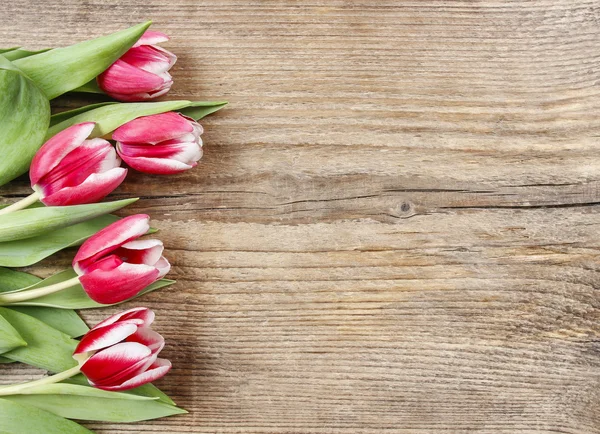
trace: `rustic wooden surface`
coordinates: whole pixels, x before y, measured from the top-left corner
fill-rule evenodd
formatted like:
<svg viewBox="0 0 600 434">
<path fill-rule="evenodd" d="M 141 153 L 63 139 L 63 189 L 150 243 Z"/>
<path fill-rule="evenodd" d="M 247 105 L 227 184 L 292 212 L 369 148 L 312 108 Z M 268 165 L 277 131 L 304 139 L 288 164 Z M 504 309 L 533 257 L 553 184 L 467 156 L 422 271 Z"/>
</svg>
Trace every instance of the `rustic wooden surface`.
<svg viewBox="0 0 600 434">
<path fill-rule="evenodd" d="M 132 175 L 113 197 L 143 197 L 125 213 L 149 212 L 167 247 L 177 285 L 134 302 L 157 310 L 157 328 L 168 340 L 165 355 L 173 361 L 174 371 L 158 384 L 191 413 L 138 425 L 87 424 L 99 433 L 178 432 L 211 433 L 357 433 L 361 432 L 600 433 L 600 174 L 600 8 L 597 0 L 362 1 L 237 1 L 27 1 L 0 4 L 2 46 L 21 44 L 34 48 L 67 44 L 152 19 L 155 27 L 173 36 L 167 47 L 179 55 L 171 99 L 228 99 L 231 106 L 205 120 L 205 156 L 197 170 L 167 178 Z M 73 253 L 67 251 L 31 270 L 45 275 L 68 264 Z M 1 372 L 15 381 L 33 377 L 38 372 L 13 366 Z M 91 324 L 117 309 L 85 312 Z M 26 194 L 26 181 L 20 181 L 18 193 Z"/>
</svg>

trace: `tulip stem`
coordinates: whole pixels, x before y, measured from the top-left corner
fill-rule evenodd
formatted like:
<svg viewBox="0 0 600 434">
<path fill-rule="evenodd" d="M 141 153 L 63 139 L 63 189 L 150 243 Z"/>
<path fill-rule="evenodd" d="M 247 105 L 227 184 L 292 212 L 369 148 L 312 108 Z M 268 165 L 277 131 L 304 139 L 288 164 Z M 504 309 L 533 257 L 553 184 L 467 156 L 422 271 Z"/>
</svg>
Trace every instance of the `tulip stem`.
<svg viewBox="0 0 600 434">
<path fill-rule="evenodd" d="M 35 389 L 31 390 L 30 389 L 40 386 L 57 383 L 64 380 L 72 377 L 80 373 L 80 363 L 78 365 L 60 373 L 37 380 L 20 384 L 16 384 L 0 387 L 0 396 L 35 393 Z"/>
<path fill-rule="evenodd" d="M 17 291 L 0 294 L 0 305 L 5 305 L 17 303 L 37 298 L 57 292 L 74 286 L 79 284 L 79 277 L 74 277 L 72 278 L 55 284 L 27 290 Z"/>
<path fill-rule="evenodd" d="M 0 215 L 6 214 L 23 209 L 31 205 L 39 200 L 40 196 L 39 192 L 34 192 L 28 196 L 6 207 L 0 209 Z"/>
</svg>

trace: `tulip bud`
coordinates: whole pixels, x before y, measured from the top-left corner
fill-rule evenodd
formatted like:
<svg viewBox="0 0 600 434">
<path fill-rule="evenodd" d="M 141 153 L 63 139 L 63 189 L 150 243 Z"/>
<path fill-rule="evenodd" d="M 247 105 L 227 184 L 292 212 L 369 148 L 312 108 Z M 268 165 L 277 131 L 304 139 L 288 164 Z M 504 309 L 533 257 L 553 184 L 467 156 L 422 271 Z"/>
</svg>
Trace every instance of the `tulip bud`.
<svg viewBox="0 0 600 434">
<path fill-rule="evenodd" d="M 91 203 L 99 201 L 121 184 L 127 173 L 126 169 L 119 167 L 121 162 L 114 149 L 108 141 L 98 138 L 86 140 L 96 125 L 92 122 L 85 122 L 68 128 L 54 136 L 44 144 L 36 154 L 31 164 L 30 173 L 31 186 L 36 192 L 39 199 L 46 205 L 59 206 Z"/>
<path fill-rule="evenodd" d="M 173 82 L 171 76 L 168 72 L 175 63 L 177 59 L 174 54 L 156 45 L 169 39 L 165 34 L 153 31 L 146 31 L 134 46 L 130 49 L 97 78 L 98 86 L 110 96 L 118 100 L 130 102 L 135 101 L 142 101 L 156 98 L 167 93 L 170 89 Z"/>
<path fill-rule="evenodd" d="M 158 174 L 175 174 L 195 167 L 202 156 L 202 141 L 200 136 L 203 131 L 202 126 L 193 119 L 175 112 L 167 112 L 138 118 L 123 125 L 113 132 L 112 138 L 117 141 L 117 151 L 120 157 L 132 168 L 145 173 Z"/>
<path fill-rule="evenodd" d="M 163 250 L 163 242 L 154 239 L 142 240 L 137 239 L 146 233 L 149 229 L 149 215 L 138 214 L 124 218 L 108 226 L 91 237 L 81 246 L 72 263 L 74 269 L 79 276 L 79 282 L 90 298 L 98 303 L 111 304 L 123 301 L 136 295 L 146 287 L 164 276 L 170 269 L 170 264 L 162 254 Z"/>
<path fill-rule="evenodd" d="M 154 313 L 148 308 L 134 308 L 112 316 L 97 325 L 84 335 L 74 352 L 74 357 L 78 360 L 84 360 L 79 369 L 85 375 L 92 386 L 100 389 L 112 391 L 121 391 L 131 389 L 156 380 L 165 375 L 171 369 L 171 363 L 164 359 L 158 359 L 158 355 L 164 346 L 164 337 L 149 328 L 154 319 Z"/>
</svg>

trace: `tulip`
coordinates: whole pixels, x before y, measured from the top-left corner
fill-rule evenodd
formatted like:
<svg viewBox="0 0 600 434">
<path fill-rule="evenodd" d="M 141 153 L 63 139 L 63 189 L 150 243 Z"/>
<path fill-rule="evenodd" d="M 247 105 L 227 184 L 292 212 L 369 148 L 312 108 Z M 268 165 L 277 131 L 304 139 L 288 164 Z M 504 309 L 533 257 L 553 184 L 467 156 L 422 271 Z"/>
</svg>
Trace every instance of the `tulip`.
<svg viewBox="0 0 600 434">
<path fill-rule="evenodd" d="M 100 303 L 107 304 L 118 303 L 136 295 L 147 286 L 166 275 L 170 268 L 170 264 L 162 254 L 164 248 L 162 242 L 158 240 L 136 240 L 150 229 L 148 215 L 139 214 L 124 218 L 110 225 L 89 238 L 80 248 L 73 261 L 73 268 L 79 276 L 79 281 L 89 297 Z"/>
<path fill-rule="evenodd" d="M 30 169 L 30 179 L 34 193 L 24 199 L 1 210 L 0 214 L 4 214 L 24 208 L 39 200 L 48 206 L 59 206 L 83 204 L 96 202 L 101 200 L 121 184 L 127 173 L 126 169 L 119 167 L 121 162 L 114 149 L 107 140 L 96 138 L 87 140 L 95 126 L 94 122 L 87 122 L 74 125 L 60 132 L 47 141 L 34 156 Z"/>
<path fill-rule="evenodd" d="M 164 337 L 148 328 L 154 319 L 154 312 L 146 308 L 135 308 L 112 316 L 91 329 L 81 340 L 74 353 L 74 358 L 85 361 L 81 364 L 81 372 L 85 375 L 92 386 L 105 390 L 116 391 L 127 390 L 153 381 L 165 375 L 171 369 L 171 363 L 167 360 L 156 358 L 164 346 Z"/>
<path fill-rule="evenodd" d="M 108 391 L 125 391 L 162 378 L 171 368 L 171 362 L 165 359 L 159 359 L 158 355 L 164 346 L 164 337 L 149 328 L 154 319 L 154 311 L 140 306 L 112 316 L 97 325 L 85 334 L 74 351 L 73 356 L 78 363 L 75 367 L 49 377 L 26 383 L 9 386 L 0 387 L 0 396 L 35 393 L 36 387 L 59 382 L 83 372 L 91 386 Z"/>
<path fill-rule="evenodd" d="M 161 241 L 152 239 L 137 240 L 150 229 L 148 215 L 139 214 L 124 218 L 108 226 L 91 237 L 82 244 L 72 263 L 74 269 L 78 276 L 59 283 L 32 289 L 0 294 L 0 305 L 19 303 L 51 294 L 80 284 L 91 299 L 102 304 L 115 304 L 126 300 L 140 293 L 144 288 L 166 275 L 170 268 L 170 264 L 162 254 L 164 247 Z"/>
<path fill-rule="evenodd" d="M 160 47 L 156 44 L 170 40 L 165 34 L 153 31 L 146 31 L 133 47 L 101 74 L 97 78 L 98 85 L 107 94 L 117 100 L 129 102 L 153 99 L 165 94 L 170 90 L 173 82 L 171 76 L 168 72 L 178 59 L 174 54 Z"/>
<path fill-rule="evenodd" d="M 202 141 L 200 136 L 203 131 L 202 126 L 193 119 L 175 112 L 168 112 L 139 118 L 122 125 L 113 132 L 112 138 L 117 141 L 117 151 L 120 157 L 132 168 L 145 173 L 156 174 L 176 174 L 195 167 L 202 156 Z"/>
</svg>

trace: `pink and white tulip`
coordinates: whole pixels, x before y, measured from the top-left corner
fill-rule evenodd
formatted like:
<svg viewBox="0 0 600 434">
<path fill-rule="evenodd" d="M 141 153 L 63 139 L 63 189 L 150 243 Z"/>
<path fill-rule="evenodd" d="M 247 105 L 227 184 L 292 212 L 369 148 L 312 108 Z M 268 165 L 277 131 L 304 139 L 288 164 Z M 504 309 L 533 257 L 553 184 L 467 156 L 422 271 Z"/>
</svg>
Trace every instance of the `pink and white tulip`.
<svg viewBox="0 0 600 434">
<path fill-rule="evenodd" d="M 195 167 L 202 156 L 202 141 L 200 136 L 203 132 L 202 126 L 193 119 L 175 112 L 168 112 L 139 118 L 122 125 L 113 132 L 112 138 L 117 141 L 117 151 L 119 155 L 131 168 L 145 173 L 156 174 L 176 174 Z"/>
<path fill-rule="evenodd" d="M 74 357 L 78 360 L 84 360 L 79 369 L 85 375 L 92 386 L 100 389 L 112 391 L 121 391 L 131 389 L 156 380 L 165 375 L 171 369 L 171 363 L 165 359 L 159 359 L 158 355 L 164 346 L 164 337 L 149 328 L 154 319 L 154 313 L 148 308 L 134 308 L 112 316 L 92 328 L 81 340 L 74 352 Z"/>
<path fill-rule="evenodd" d="M 124 218 L 110 225 L 89 238 L 79 249 L 72 263 L 74 269 L 79 276 L 79 282 L 90 298 L 98 303 L 107 304 L 112 304 L 120 302 L 135 296 L 146 287 L 164 276 L 170 269 L 170 265 L 166 258 L 162 255 L 164 247 L 161 241 L 152 239 L 138 240 L 142 235 L 146 234 L 150 227 L 148 215 L 139 214 Z"/>
<path fill-rule="evenodd" d="M 150 100 L 165 94 L 169 91 L 173 83 L 172 77 L 168 72 L 178 59 L 174 54 L 158 46 L 159 43 L 169 41 L 168 36 L 162 33 L 153 31 L 146 31 L 136 44 L 106 70 L 98 76 L 97 81 L 100 88 L 110 96 L 118 100 L 128 102 Z"/>
<path fill-rule="evenodd" d="M 121 162 L 114 149 L 107 140 L 96 138 L 87 140 L 95 126 L 94 122 L 87 122 L 74 125 L 57 134 L 47 141 L 35 155 L 31 164 L 30 173 L 31 186 L 36 191 L 39 198 L 45 205 L 59 206 L 91 203 L 99 201 L 120 185 L 127 173 L 126 169 L 119 167 Z"/>
</svg>

